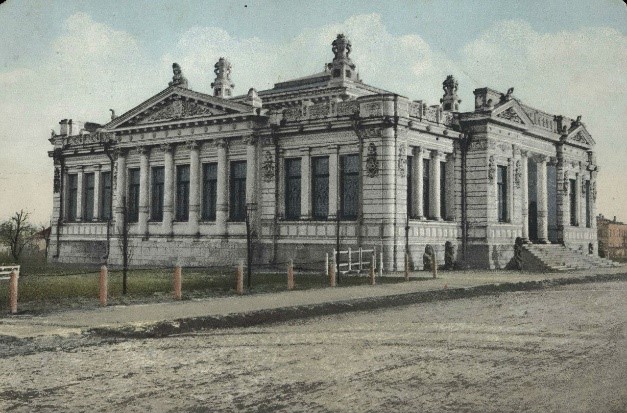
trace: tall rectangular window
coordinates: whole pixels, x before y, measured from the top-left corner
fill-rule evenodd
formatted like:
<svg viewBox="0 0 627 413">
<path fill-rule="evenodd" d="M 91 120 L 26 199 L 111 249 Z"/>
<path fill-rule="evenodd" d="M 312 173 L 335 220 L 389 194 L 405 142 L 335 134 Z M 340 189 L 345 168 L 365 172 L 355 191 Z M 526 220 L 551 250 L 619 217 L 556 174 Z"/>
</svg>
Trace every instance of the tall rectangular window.
<svg viewBox="0 0 627 413">
<path fill-rule="evenodd" d="M 101 177 L 101 206 L 100 204 L 101 217 L 100 218 L 104 221 L 108 221 L 112 216 L 111 211 L 112 189 L 112 185 L 111 172 L 107 171 L 108 172 L 102 172 Z"/>
<path fill-rule="evenodd" d="M 312 214 L 314 219 L 327 219 L 329 211 L 329 157 L 314 157 L 312 160 Z"/>
<path fill-rule="evenodd" d="M 498 222 L 508 222 L 507 209 L 507 167 L 499 165 L 497 168 L 497 185 L 498 207 Z"/>
<path fill-rule="evenodd" d="M 586 226 L 587 228 L 591 228 L 592 220 L 591 201 L 590 186 L 590 181 L 586 179 L 585 183 L 586 197 L 585 196 L 586 202 Z"/>
<path fill-rule="evenodd" d="M 412 178 L 413 164 L 413 157 L 407 157 L 407 188 L 406 192 L 407 204 L 407 213 L 408 217 L 413 217 L 412 208 L 413 201 L 412 190 L 413 182 Z"/>
<path fill-rule="evenodd" d="M 440 211 L 440 216 L 443 220 L 447 218 L 446 209 L 447 205 L 446 204 L 446 166 L 446 162 L 440 162 L 440 207 L 439 205 Z"/>
<path fill-rule="evenodd" d="M 92 221 L 94 217 L 93 215 L 94 207 L 95 180 L 95 173 L 85 173 L 83 179 L 84 184 L 83 199 L 83 221 Z"/>
<path fill-rule="evenodd" d="M 138 222 L 139 212 L 140 179 L 140 169 L 128 169 L 128 178 L 129 182 L 128 191 L 127 211 L 128 217 L 128 222 Z"/>
<path fill-rule="evenodd" d="M 67 212 L 67 217 L 68 221 L 76 221 L 77 208 L 78 186 L 78 174 L 69 174 L 68 177 L 68 189 Z"/>
<path fill-rule="evenodd" d="M 359 155 L 344 155 L 340 157 L 341 165 L 340 197 L 341 219 L 356 219 L 358 212 L 359 186 Z"/>
<path fill-rule="evenodd" d="M 575 179 L 569 179 L 570 198 L 570 226 L 578 226 L 577 217 L 577 202 L 576 183 Z"/>
<path fill-rule="evenodd" d="M 423 203 L 423 211 L 422 215 L 425 217 L 430 217 L 430 159 L 423 159 Z"/>
<path fill-rule="evenodd" d="M 285 159 L 285 215 L 286 219 L 296 220 L 300 218 L 301 212 L 301 158 L 296 159 Z"/>
<path fill-rule="evenodd" d="M 202 220 L 215 221 L 216 217 L 217 193 L 217 163 L 208 163 L 203 165 L 202 210 Z"/>
<path fill-rule="evenodd" d="M 189 218 L 189 200 L 190 178 L 190 165 L 176 165 L 176 202 L 175 221 L 187 221 Z"/>
<path fill-rule="evenodd" d="M 164 167 L 152 167 L 151 186 L 151 221 L 163 221 L 164 188 Z"/>
<path fill-rule="evenodd" d="M 229 215 L 231 221 L 244 221 L 246 217 L 246 161 L 237 161 L 231 162 L 230 177 L 230 196 Z"/>
</svg>

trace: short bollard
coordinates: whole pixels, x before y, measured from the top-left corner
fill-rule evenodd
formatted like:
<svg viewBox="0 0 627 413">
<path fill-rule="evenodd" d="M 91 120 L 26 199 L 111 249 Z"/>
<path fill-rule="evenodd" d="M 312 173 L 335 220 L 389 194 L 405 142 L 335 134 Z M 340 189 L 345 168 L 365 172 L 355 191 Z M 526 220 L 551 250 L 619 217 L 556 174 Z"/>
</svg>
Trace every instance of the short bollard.
<svg viewBox="0 0 627 413">
<path fill-rule="evenodd" d="M 329 277 L 329 255 L 327 252 L 325 255 L 325 276 Z"/>
<path fill-rule="evenodd" d="M 373 254 L 371 259 L 371 263 L 369 277 L 370 275 L 370 284 L 374 286 L 376 284 L 375 273 L 375 255 Z"/>
<path fill-rule="evenodd" d="M 335 259 L 333 259 L 331 264 L 329 268 L 329 278 L 331 288 L 336 286 L 336 268 Z"/>
<path fill-rule="evenodd" d="M 15 271 L 11 271 L 9 283 L 10 284 L 9 291 L 9 298 L 10 308 L 11 314 L 17 314 L 18 290 L 18 283 L 19 273 Z"/>
<path fill-rule="evenodd" d="M 287 268 L 287 286 L 288 290 L 293 290 L 295 287 L 294 279 L 293 260 L 290 260 L 290 261 Z"/>
<path fill-rule="evenodd" d="M 107 306 L 108 294 L 108 270 L 106 265 L 102 265 L 100 270 L 99 283 L 99 300 L 101 306 Z"/>
<path fill-rule="evenodd" d="M 407 253 L 405 253 L 404 266 L 404 277 L 407 282 L 409 279 L 409 254 Z"/>
<path fill-rule="evenodd" d="M 241 260 L 237 268 L 236 277 L 236 293 L 240 295 L 243 294 L 243 289 L 244 291 L 243 284 L 243 263 Z"/>
<path fill-rule="evenodd" d="M 383 273 L 383 254 L 382 250 L 379 254 L 379 260 L 378 267 L 379 277 L 382 277 Z"/>
<path fill-rule="evenodd" d="M 174 270 L 174 278 L 173 283 L 174 299 L 177 300 L 181 300 L 182 296 L 182 270 L 181 266 L 176 266 Z"/>
<path fill-rule="evenodd" d="M 435 254 L 434 254 L 432 258 L 431 265 L 433 276 L 434 279 L 437 278 L 438 267 Z"/>
</svg>

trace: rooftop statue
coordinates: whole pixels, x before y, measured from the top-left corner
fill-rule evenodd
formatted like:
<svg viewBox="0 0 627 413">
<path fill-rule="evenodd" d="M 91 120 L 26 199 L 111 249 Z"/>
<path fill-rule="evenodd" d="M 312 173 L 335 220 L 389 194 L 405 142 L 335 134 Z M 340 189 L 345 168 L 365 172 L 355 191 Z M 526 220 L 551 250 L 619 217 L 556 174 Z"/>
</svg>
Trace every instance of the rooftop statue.
<svg viewBox="0 0 627 413">
<path fill-rule="evenodd" d="M 173 77 L 171 82 L 169 82 L 169 86 L 176 86 L 184 88 L 188 88 L 188 83 L 187 79 L 183 76 L 181 68 L 179 64 L 177 63 L 173 63 L 172 65 L 173 73 Z"/>
</svg>

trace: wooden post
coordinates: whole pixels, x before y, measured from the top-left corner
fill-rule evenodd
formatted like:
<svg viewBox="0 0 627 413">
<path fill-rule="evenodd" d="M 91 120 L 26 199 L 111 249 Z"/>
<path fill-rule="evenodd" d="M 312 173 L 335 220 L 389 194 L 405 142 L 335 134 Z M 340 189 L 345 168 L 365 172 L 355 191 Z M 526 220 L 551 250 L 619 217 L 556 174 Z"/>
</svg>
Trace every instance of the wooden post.
<svg viewBox="0 0 627 413">
<path fill-rule="evenodd" d="M 352 252 L 350 246 L 348 249 L 348 272 L 352 271 L 351 270 L 352 262 Z"/>
<path fill-rule="evenodd" d="M 404 258 L 404 276 L 406 281 L 410 280 L 409 279 L 409 255 L 406 251 Z"/>
<path fill-rule="evenodd" d="M 331 287 L 335 287 L 336 285 L 336 265 L 335 258 L 329 268 L 329 275 L 330 285 Z"/>
<path fill-rule="evenodd" d="M 176 300 L 181 300 L 182 294 L 182 270 L 181 266 L 176 265 L 174 271 L 174 278 L 173 282 L 174 298 Z"/>
<path fill-rule="evenodd" d="M 288 290 L 293 290 L 295 286 L 294 281 L 293 262 L 291 259 L 289 265 L 288 263 L 287 272 L 287 284 Z"/>
<path fill-rule="evenodd" d="M 18 285 L 19 271 L 14 270 L 10 272 L 9 287 L 9 298 L 10 308 L 11 314 L 17 314 L 18 290 Z"/>
<path fill-rule="evenodd" d="M 107 306 L 108 294 L 108 270 L 106 265 L 102 265 L 100 270 L 99 283 L 99 300 L 101 306 Z"/>
<path fill-rule="evenodd" d="M 433 277 L 434 279 L 437 278 L 438 267 L 436 257 L 438 256 L 434 253 L 431 260 L 431 268 L 433 273 Z"/>
<path fill-rule="evenodd" d="M 363 268 L 362 260 L 363 256 L 362 249 L 363 248 L 359 247 L 358 254 L 358 255 L 359 262 L 358 267 L 359 272 L 360 274 Z"/>
<path fill-rule="evenodd" d="M 329 255 L 327 252 L 325 255 L 325 276 L 328 277 L 329 277 Z"/>
<path fill-rule="evenodd" d="M 380 251 L 379 256 L 379 261 L 378 265 L 379 273 L 379 277 L 382 277 L 383 273 L 383 251 Z"/>
<path fill-rule="evenodd" d="M 374 286 L 376 284 L 375 275 L 375 256 L 374 251 L 371 258 L 370 274 L 369 272 L 370 278 L 370 284 Z"/>
<path fill-rule="evenodd" d="M 243 294 L 243 262 L 244 261 L 240 260 L 236 273 L 236 292 L 239 296 Z"/>
</svg>

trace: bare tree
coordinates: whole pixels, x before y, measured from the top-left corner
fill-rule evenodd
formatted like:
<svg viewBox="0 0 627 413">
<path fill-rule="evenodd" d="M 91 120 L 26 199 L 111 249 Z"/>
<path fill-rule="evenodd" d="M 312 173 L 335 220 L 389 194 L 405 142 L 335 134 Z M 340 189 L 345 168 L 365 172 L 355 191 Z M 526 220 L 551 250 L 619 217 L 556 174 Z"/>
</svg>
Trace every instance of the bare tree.
<svg viewBox="0 0 627 413">
<path fill-rule="evenodd" d="M 25 247 L 32 242 L 32 237 L 36 231 L 35 227 L 28 222 L 28 220 L 30 213 L 23 210 L 18 211 L 9 219 L 0 224 L 0 243 L 8 246 L 13 259 L 18 263 L 21 254 Z"/>
</svg>

